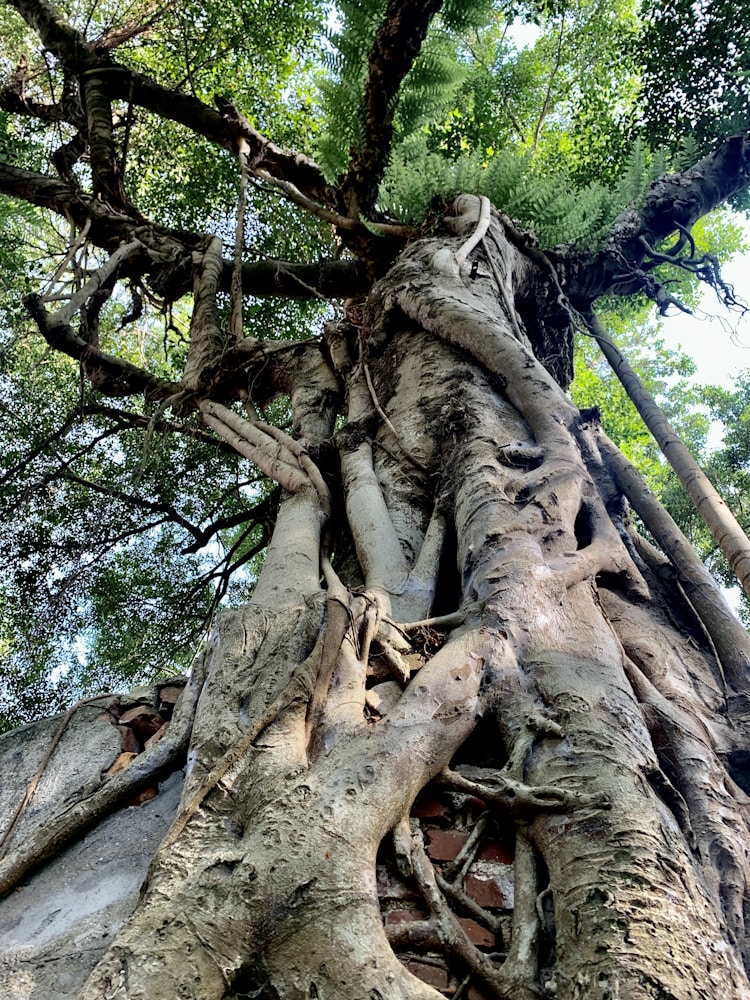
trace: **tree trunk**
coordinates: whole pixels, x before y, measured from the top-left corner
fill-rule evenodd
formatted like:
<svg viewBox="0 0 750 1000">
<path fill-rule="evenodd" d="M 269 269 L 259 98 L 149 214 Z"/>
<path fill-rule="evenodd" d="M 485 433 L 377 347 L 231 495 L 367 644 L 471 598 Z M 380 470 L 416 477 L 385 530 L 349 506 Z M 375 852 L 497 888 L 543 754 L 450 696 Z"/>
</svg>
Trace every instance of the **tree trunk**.
<svg viewBox="0 0 750 1000">
<path fill-rule="evenodd" d="M 143 898 L 80 992 L 81 1000 L 262 997 L 356 1000 L 439 997 L 440 993 L 398 960 L 387 935 L 375 875 L 377 857 L 390 856 L 405 882 L 424 896 L 425 933 L 460 982 L 480 984 L 485 996 L 571 1000 L 749 998 L 745 913 L 749 876 L 747 798 L 728 771 L 745 749 L 747 690 L 742 670 L 723 668 L 720 639 L 687 599 L 669 555 L 638 541 L 597 425 L 581 415 L 552 376 L 566 367 L 551 355 L 537 359 L 531 344 L 563 342 L 543 327 L 556 297 L 540 264 L 510 240 L 496 215 L 467 259 L 466 243 L 481 219 L 478 199 L 463 197 L 450 224 L 455 234 L 413 243 L 372 291 L 365 306 L 328 328 L 326 353 L 306 347 L 285 371 L 298 440 L 264 442 L 255 420 L 247 435 L 255 462 L 276 462 L 277 478 L 288 485 L 265 566 L 248 606 L 221 614 L 206 654 L 207 679 L 196 713 L 180 813 L 152 862 Z M 482 800 L 516 848 L 514 913 L 505 955 L 484 953 L 462 935 L 420 841 L 419 819 L 404 827 L 417 794 L 435 778 L 451 789 L 453 803 Z M 333 399 L 341 386 L 347 392 L 348 420 L 335 434 Z M 747 663 L 747 638 L 734 651 Z"/>
</svg>

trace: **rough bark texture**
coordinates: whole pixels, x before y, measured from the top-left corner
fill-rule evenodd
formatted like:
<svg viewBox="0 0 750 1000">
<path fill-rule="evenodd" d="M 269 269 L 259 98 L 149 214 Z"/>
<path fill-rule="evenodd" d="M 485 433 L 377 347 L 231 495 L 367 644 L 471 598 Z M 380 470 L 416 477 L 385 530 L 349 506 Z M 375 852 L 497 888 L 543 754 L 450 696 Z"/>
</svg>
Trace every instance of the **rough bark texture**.
<svg viewBox="0 0 750 1000">
<path fill-rule="evenodd" d="M 459 199 L 448 233 L 413 243 L 373 289 L 362 312 L 328 328 L 326 352 L 311 343 L 275 363 L 294 410 L 295 440 L 254 420 L 220 423 L 221 408 L 206 404 L 206 420 L 287 486 L 265 567 L 247 607 L 220 615 L 203 662 L 208 675 L 197 707 L 178 817 L 151 863 L 141 900 L 80 989 L 80 1000 L 257 996 L 349 1000 L 435 997 L 477 986 L 484 996 L 575 1000 L 749 998 L 745 914 L 749 881 L 747 799 L 730 774 L 729 763 L 744 746 L 748 680 L 736 661 L 747 656 L 747 638 L 735 633 L 726 670 L 714 621 L 684 597 L 694 578 L 635 539 L 615 465 L 597 426 L 584 420 L 534 351 L 517 303 L 538 297 L 541 317 L 550 291 L 545 270 L 510 239 L 496 214 L 467 260 L 461 250 L 481 220 L 479 199 Z M 434 842 L 423 852 L 418 808 L 404 826 L 418 793 L 438 776 L 468 813 L 476 802 L 516 850 L 513 914 L 503 949 L 483 951 L 451 912 L 478 919 L 502 937 L 500 913 L 467 899 L 461 886 L 473 860 L 451 890 Z M 394 933 L 375 870 L 389 856 L 422 911 L 411 933 Z M 326 440 L 337 445 L 341 474 L 333 520 L 330 493 L 309 456 Z M 49 995 L 48 980 L 28 965 L 7 979 L 18 998 Z M 446 966 L 399 960 L 391 945 L 426 950 Z M 334 434 L 340 388 L 346 389 L 347 424 Z M 0 920 L 13 923 L 18 894 L 0 907 Z"/>
<path fill-rule="evenodd" d="M 440 1 L 388 0 L 366 57 L 359 125 L 347 172 L 331 184 L 310 157 L 275 146 L 223 97 L 212 107 L 118 62 L 114 36 L 90 40 L 46 0 L 7 0 L 46 55 L 44 77 L 61 72 L 61 93 L 24 89 L 26 58 L 0 96 L 2 112 L 56 128 L 49 173 L 0 163 L 0 193 L 64 220 L 72 234 L 58 273 L 77 271 L 66 305 L 38 288 L 23 301 L 46 343 L 80 363 L 81 376 L 105 396 L 140 395 L 158 410 L 126 414 L 130 428 L 165 426 L 232 450 L 278 485 L 254 512 L 268 553 L 248 605 L 221 613 L 183 691 L 159 689 L 81 706 L 68 717 L 2 738 L 0 893 L 4 994 L 20 1000 L 76 997 L 80 1000 L 429 1000 L 446 994 L 460 1000 L 750 1000 L 748 774 L 750 642 L 686 541 L 600 427 L 568 401 L 574 328 L 603 294 L 644 291 L 663 307 L 670 298 L 651 273 L 660 241 L 679 230 L 678 249 L 699 217 L 748 187 L 750 136 L 731 137 L 689 171 L 663 178 L 617 220 L 605 245 L 589 253 L 567 243 L 547 252 L 484 199 L 466 195 L 418 232 L 377 210 L 404 80 L 416 65 Z M 332 231 L 347 255 L 318 263 L 249 260 L 240 218 L 230 261 L 218 234 L 186 232 L 145 218 L 133 203 L 128 150 L 132 122 L 146 112 L 239 159 L 243 189 L 251 178 Z M 193 293 L 190 341 L 182 372 L 171 381 L 99 345 L 99 314 L 124 280 L 141 290 L 151 316 Z M 343 299 L 322 338 L 267 340 L 241 336 L 246 295 Z M 237 522 L 218 513 L 210 528 L 192 527 L 190 553 Z M 260 418 L 275 399 L 292 413 L 284 430 Z M 634 532 L 629 507 L 636 511 L 656 544 Z M 80 415 L 112 416 L 113 408 L 84 406 Z M 127 106 L 125 134 L 114 126 Z M 232 322 L 221 317 L 227 291 Z"/>
</svg>

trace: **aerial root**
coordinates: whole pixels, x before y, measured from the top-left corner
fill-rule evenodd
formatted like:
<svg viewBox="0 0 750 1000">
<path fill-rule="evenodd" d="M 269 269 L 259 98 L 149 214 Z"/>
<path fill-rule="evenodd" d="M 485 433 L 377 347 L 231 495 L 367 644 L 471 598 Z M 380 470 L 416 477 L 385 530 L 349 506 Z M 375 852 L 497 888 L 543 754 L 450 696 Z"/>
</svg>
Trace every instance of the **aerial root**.
<svg viewBox="0 0 750 1000">
<path fill-rule="evenodd" d="M 545 785 L 528 785 L 499 771 L 462 765 L 458 770 L 446 768 L 439 775 L 440 783 L 451 789 L 477 796 L 506 814 L 527 819 L 540 812 L 564 812 L 582 809 L 611 809 L 611 802 L 605 794 L 576 792 Z"/>
<path fill-rule="evenodd" d="M 500 1000 L 510 1000 L 513 995 L 509 989 L 504 973 L 505 965 L 498 968 L 492 960 L 477 949 L 471 941 L 459 920 L 451 909 L 438 883 L 438 877 L 425 851 L 422 834 L 418 821 L 409 822 L 405 817 L 394 829 L 393 835 L 398 863 L 404 874 L 413 878 L 424 898 L 432 925 L 440 942 L 447 952 L 462 962 L 470 973 L 474 976 Z"/>
<path fill-rule="evenodd" d="M 407 684 L 411 676 L 412 668 L 404 659 L 404 655 L 412 651 L 412 645 L 406 637 L 406 630 L 394 622 L 387 613 L 390 609 L 389 602 L 374 588 L 357 595 L 352 602 L 352 611 L 354 631 L 354 638 L 360 661 L 366 670 L 372 657 L 377 659 L 385 666 L 389 673 L 402 687 Z"/>
<path fill-rule="evenodd" d="M 500 1000 L 537 1000 L 540 996 L 538 947 L 539 931 L 539 869 L 534 849 L 522 831 L 517 831 L 516 856 L 514 865 L 515 899 L 510 946 L 503 938 L 502 922 L 467 896 L 461 887 L 465 877 L 474 860 L 487 826 L 491 822 L 488 812 L 479 818 L 459 856 L 441 872 L 434 867 L 425 849 L 419 820 L 405 818 L 393 829 L 393 836 L 397 867 L 402 876 L 414 880 L 422 895 L 428 912 L 427 919 L 388 927 L 388 937 L 392 945 L 424 949 L 440 949 L 464 966 L 468 974 L 459 990 L 461 996 L 473 980 L 478 980 L 484 989 Z M 481 953 L 469 938 L 453 908 L 472 918 L 496 936 L 498 949 L 491 954 Z"/>
<path fill-rule="evenodd" d="M 240 454 L 252 461 L 263 473 L 293 494 L 310 481 L 307 472 L 303 470 L 293 449 L 270 433 L 270 427 L 258 421 L 251 421 L 213 401 L 203 400 L 200 405 L 204 420 L 211 428 Z"/>
<path fill-rule="evenodd" d="M 605 572 L 621 577 L 631 595 L 646 600 L 651 597 L 648 584 L 630 555 L 598 494 L 582 497 L 582 506 L 587 516 L 591 538 L 590 543 L 582 549 L 564 555 L 550 561 L 549 566 L 557 572 L 568 589 L 587 580 L 593 580 L 598 574 Z"/>
<path fill-rule="evenodd" d="M 540 935 L 539 904 L 539 867 L 536 854 L 530 841 L 521 829 L 517 829 L 514 859 L 514 902 L 510 949 L 503 968 L 509 987 L 510 995 L 516 1000 L 534 1000 L 542 995 L 539 986 L 539 939 Z"/>
</svg>

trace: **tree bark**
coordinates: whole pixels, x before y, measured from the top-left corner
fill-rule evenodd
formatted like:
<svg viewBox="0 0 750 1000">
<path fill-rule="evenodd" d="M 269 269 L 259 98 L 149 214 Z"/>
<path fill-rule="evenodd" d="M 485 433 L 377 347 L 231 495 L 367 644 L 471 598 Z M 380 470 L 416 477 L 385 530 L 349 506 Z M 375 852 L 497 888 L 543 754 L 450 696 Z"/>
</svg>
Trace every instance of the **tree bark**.
<svg viewBox="0 0 750 1000">
<path fill-rule="evenodd" d="M 141 901 L 83 987 L 80 1000 L 184 997 L 211 1000 L 234 996 L 427 999 L 441 995 L 400 963 L 386 937 L 375 878 L 376 858 L 397 830 L 395 851 L 419 887 L 451 966 L 498 997 L 579 1000 L 749 998 L 745 918 L 750 872 L 745 796 L 730 776 L 727 760 L 747 717 L 738 661 L 725 671 L 715 618 L 690 602 L 657 564 L 680 563 L 665 535 L 658 559 L 648 561 L 636 542 L 612 456 L 538 358 L 515 302 L 537 296 L 544 315 L 549 277 L 472 198 L 461 198 L 447 234 L 413 243 L 371 292 L 358 327 L 344 321 L 328 328 L 326 353 L 308 345 L 283 364 L 297 442 L 264 430 L 254 418 L 235 432 L 271 474 L 277 461 L 286 487 L 269 554 L 249 605 L 220 616 L 205 658 L 208 673 L 194 723 L 179 817 L 153 860 Z M 482 955 L 456 932 L 416 830 L 411 841 L 403 825 L 420 790 L 439 775 L 454 789 L 474 789 L 516 841 L 515 909 L 510 945 L 503 957 Z M 332 487 L 339 520 L 331 518 L 311 455 L 328 439 L 336 443 L 341 474 Z M 432 656 L 413 643 L 418 623 L 432 616 L 452 624 Z M 389 678 L 391 700 L 373 711 L 370 691 Z M 346 391 L 348 423 L 334 430 L 339 390 Z M 207 419 L 222 413 L 207 403 Z"/>
</svg>

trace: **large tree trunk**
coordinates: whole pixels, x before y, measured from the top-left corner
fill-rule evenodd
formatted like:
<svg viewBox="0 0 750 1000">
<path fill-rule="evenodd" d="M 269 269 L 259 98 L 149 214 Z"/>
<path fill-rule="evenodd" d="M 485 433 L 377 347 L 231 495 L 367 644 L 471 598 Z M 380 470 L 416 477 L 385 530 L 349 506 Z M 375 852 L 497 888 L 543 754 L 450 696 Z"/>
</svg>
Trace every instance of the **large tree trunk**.
<svg viewBox="0 0 750 1000">
<path fill-rule="evenodd" d="M 81 1000 L 250 996 L 355 1000 L 438 997 L 397 958 L 386 934 L 375 878 L 377 853 L 390 851 L 423 895 L 437 944 L 459 976 L 469 970 L 487 994 L 521 1000 L 544 996 L 579 1000 L 749 998 L 745 922 L 749 870 L 747 800 L 727 769 L 745 747 L 747 641 L 739 627 L 715 628 L 725 609 L 709 585 L 702 604 L 685 596 L 695 580 L 650 543 L 634 537 L 618 472 L 594 419 L 581 416 L 550 373 L 565 370 L 565 360 L 533 355 L 561 339 L 544 317 L 560 315 L 548 274 L 508 238 L 497 216 L 467 263 L 465 241 L 478 227 L 479 200 L 464 198 L 452 223 L 456 235 L 414 243 L 374 288 L 365 307 L 329 327 L 326 352 L 304 347 L 286 375 L 306 479 L 277 473 L 292 489 L 282 502 L 268 559 L 249 605 L 221 615 L 205 657 L 207 678 L 196 713 L 180 813 L 151 864 L 143 898 L 80 992 Z M 515 901 L 510 945 L 504 961 L 481 953 L 460 937 L 421 844 L 417 821 L 404 825 L 418 792 L 437 776 L 456 795 L 482 797 L 516 845 Z M 324 443 L 334 434 L 334 397 L 341 385 L 348 393 L 348 423 L 335 434 L 336 460 Z M 264 453 L 255 423 L 244 439 L 250 455 Z M 279 469 L 295 449 L 278 439 Z M 414 642 L 429 631 L 433 646 Z M 217 406 L 206 419 L 225 420 Z"/>
</svg>

